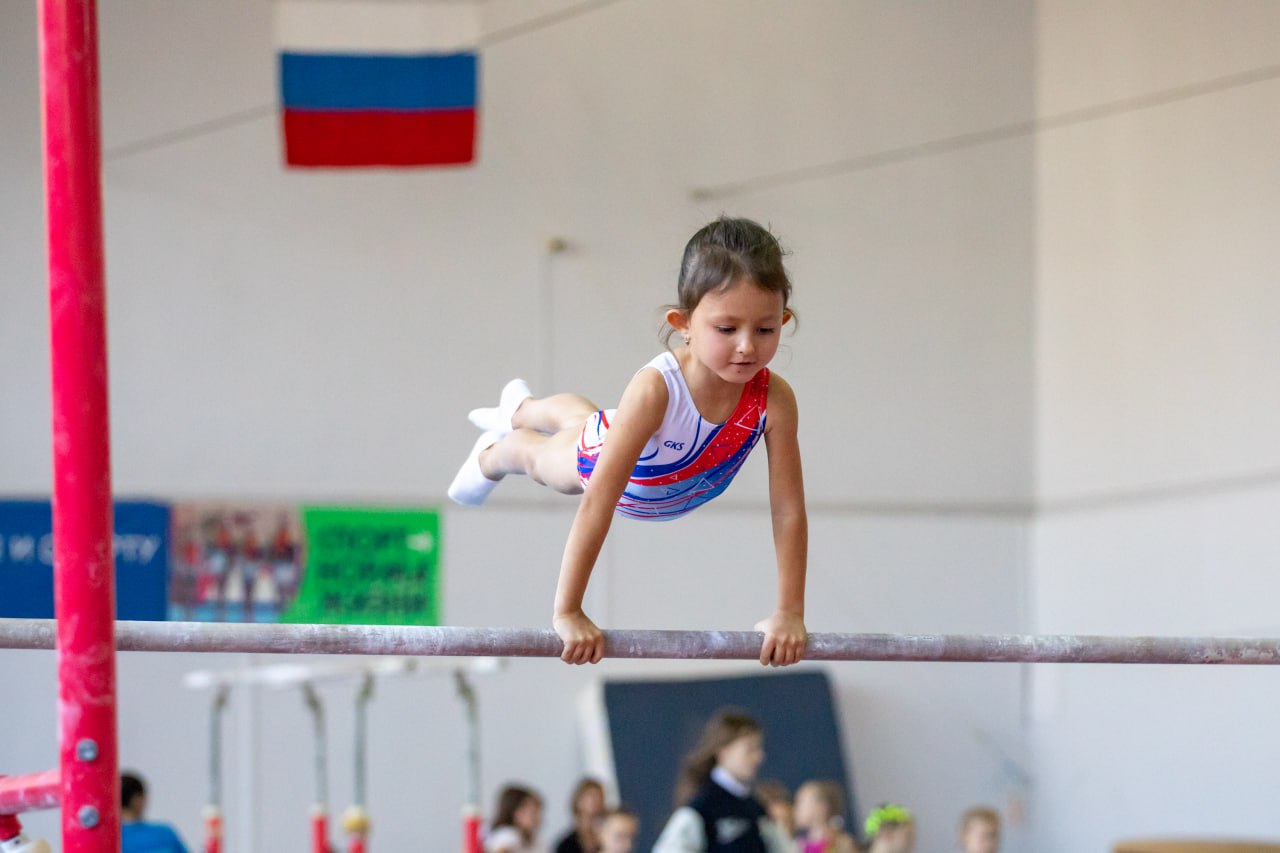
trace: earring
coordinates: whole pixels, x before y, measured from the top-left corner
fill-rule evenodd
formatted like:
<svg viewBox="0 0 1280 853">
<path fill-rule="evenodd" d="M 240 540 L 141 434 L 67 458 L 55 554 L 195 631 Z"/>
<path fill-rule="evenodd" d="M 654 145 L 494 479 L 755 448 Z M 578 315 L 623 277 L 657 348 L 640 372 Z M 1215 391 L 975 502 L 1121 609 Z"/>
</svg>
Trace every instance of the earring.
<svg viewBox="0 0 1280 853">
<path fill-rule="evenodd" d="M 690 343 L 690 336 L 686 334 L 686 335 L 683 336 L 683 341 L 685 346 L 688 346 Z"/>
</svg>

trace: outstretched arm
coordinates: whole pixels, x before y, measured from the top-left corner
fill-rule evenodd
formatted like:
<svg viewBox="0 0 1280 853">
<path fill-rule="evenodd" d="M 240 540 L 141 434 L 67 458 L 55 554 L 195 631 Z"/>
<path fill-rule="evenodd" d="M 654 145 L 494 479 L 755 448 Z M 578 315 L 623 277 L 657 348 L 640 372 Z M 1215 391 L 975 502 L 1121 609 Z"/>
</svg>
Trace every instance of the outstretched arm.
<svg viewBox="0 0 1280 853">
<path fill-rule="evenodd" d="M 794 393 L 788 383 L 775 373 L 771 375 L 765 436 L 768 460 L 771 515 L 778 570 L 778 604 L 774 614 L 755 627 L 765 634 L 760 663 L 778 666 L 797 663 L 803 656 L 807 635 L 804 623 L 804 607 L 808 532 L 801 460 L 797 436 L 798 410 Z"/>
<path fill-rule="evenodd" d="M 591 573 L 611 524 L 614 511 L 647 441 L 661 425 L 668 401 L 668 393 L 662 376 L 655 370 L 641 370 L 630 382 L 621 399 L 603 447 L 581 501 L 566 543 L 554 602 L 553 627 L 564 642 L 562 660 L 577 664 L 598 662 L 603 656 L 603 637 L 599 629 L 582 611 L 582 602 Z"/>
</svg>

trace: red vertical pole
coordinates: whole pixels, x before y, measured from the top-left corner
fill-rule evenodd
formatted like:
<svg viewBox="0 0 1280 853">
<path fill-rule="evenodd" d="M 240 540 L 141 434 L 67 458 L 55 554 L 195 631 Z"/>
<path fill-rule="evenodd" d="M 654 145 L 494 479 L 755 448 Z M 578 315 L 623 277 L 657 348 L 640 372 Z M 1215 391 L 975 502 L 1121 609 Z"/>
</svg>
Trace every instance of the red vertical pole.
<svg viewBox="0 0 1280 853">
<path fill-rule="evenodd" d="M 41 62 L 47 210 L 53 401 L 55 590 L 57 625 L 63 853 L 118 852 L 120 835 L 114 642 L 115 597 L 109 452 L 97 37 L 95 0 L 40 0 Z"/>
</svg>

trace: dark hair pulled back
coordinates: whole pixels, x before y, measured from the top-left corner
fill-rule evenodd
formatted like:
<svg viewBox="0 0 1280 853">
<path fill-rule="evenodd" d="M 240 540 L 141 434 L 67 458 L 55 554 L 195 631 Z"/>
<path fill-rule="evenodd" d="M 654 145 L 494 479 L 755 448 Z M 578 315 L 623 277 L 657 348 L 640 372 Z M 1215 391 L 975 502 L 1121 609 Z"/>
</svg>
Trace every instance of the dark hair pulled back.
<svg viewBox="0 0 1280 853">
<path fill-rule="evenodd" d="M 775 236 L 766 228 L 750 219 L 721 217 L 695 232 L 685 247 L 677 287 L 677 303 L 674 307 L 691 313 L 706 294 L 732 285 L 745 279 L 764 290 L 782 295 L 784 308 L 789 305 L 792 287 L 783 259 L 786 254 Z"/>
</svg>

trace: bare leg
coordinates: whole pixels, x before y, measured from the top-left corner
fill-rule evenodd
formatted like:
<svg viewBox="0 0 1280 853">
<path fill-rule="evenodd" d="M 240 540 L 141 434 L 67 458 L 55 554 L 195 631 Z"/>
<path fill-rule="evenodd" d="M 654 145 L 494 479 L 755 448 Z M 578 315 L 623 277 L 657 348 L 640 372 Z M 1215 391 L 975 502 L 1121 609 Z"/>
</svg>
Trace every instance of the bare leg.
<svg viewBox="0 0 1280 853">
<path fill-rule="evenodd" d="M 577 472 L 577 444 L 582 421 L 550 435 L 527 428 L 516 429 L 479 455 L 480 468 L 486 478 L 497 480 L 508 474 L 522 474 L 563 494 L 579 494 L 583 491 Z"/>
<path fill-rule="evenodd" d="M 472 409 L 467 418 L 485 431 L 475 444 L 446 492 L 458 504 L 481 505 L 499 480 L 507 474 L 526 474 L 536 481 L 565 494 L 579 494 L 582 490 L 577 476 L 576 447 L 582 424 L 598 410 L 594 403 L 577 394 L 559 394 L 544 398 L 530 397 L 526 383 L 519 379 L 508 382 L 500 396 L 499 407 Z"/>
<path fill-rule="evenodd" d="M 599 410 L 595 403 L 580 395 L 569 393 L 563 393 L 541 398 L 529 397 L 512 414 L 512 426 L 517 430 L 532 430 L 549 436 L 567 429 L 580 427 L 590 415 Z"/>
</svg>

